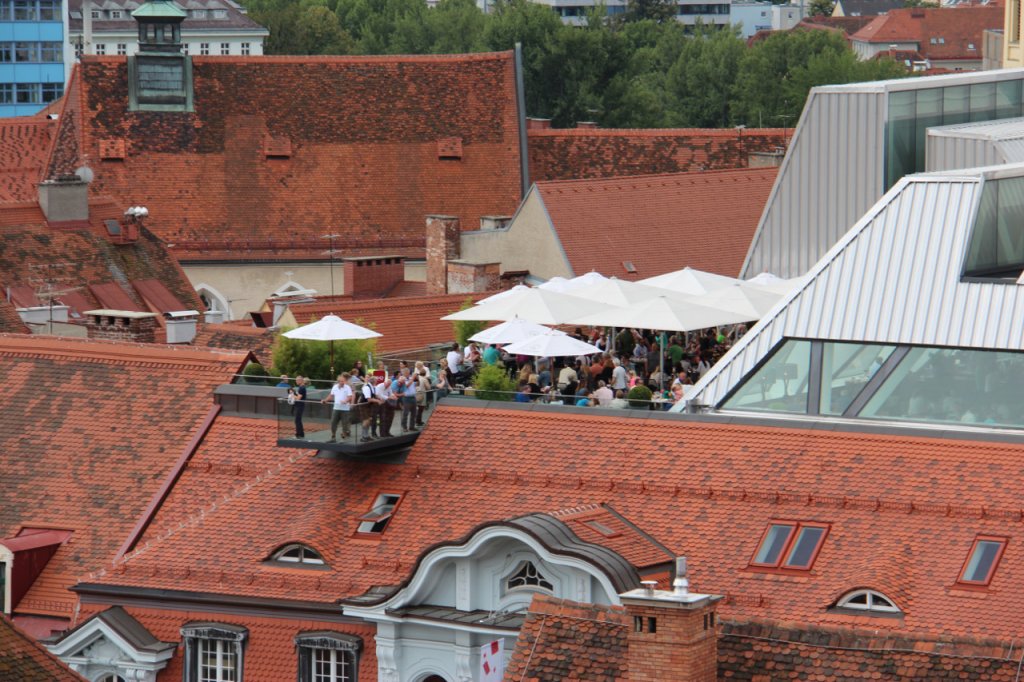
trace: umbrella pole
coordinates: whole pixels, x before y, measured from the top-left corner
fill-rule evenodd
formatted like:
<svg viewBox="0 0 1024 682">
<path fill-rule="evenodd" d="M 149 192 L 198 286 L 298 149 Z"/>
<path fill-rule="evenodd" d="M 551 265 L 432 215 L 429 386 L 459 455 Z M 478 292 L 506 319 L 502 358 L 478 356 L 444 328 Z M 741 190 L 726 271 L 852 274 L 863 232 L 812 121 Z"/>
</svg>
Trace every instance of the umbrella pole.
<svg viewBox="0 0 1024 682">
<path fill-rule="evenodd" d="M 330 367 L 330 376 L 329 378 L 333 380 L 335 377 L 334 354 L 333 343 L 333 339 L 329 341 L 329 345 Z"/>
<path fill-rule="evenodd" d="M 663 330 L 660 336 L 659 353 L 660 358 L 659 361 L 660 366 L 659 369 L 659 392 L 664 392 L 664 362 L 666 338 L 666 332 Z"/>
</svg>

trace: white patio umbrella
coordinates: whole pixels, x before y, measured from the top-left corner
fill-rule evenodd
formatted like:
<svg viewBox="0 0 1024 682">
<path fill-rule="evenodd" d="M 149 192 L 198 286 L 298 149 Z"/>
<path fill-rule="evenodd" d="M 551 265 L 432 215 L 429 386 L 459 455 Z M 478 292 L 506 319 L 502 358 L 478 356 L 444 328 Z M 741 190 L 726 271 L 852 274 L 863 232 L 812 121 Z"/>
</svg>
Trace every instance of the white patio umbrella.
<svg viewBox="0 0 1024 682">
<path fill-rule="evenodd" d="M 330 341 L 330 366 L 332 376 L 335 371 L 334 366 L 333 341 L 342 340 L 369 339 L 383 336 L 381 334 L 372 330 L 346 321 L 336 315 L 330 314 L 316 321 L 289 331 L 282 335 L 288 338 L 304 340 L 325 341 Z"/>
<path fill-rule="evenodd" d="M 569 280 L 560 276 L 556 276 L 537 286 L 538 288 L 561 293 L 565 293 L 568 287 Z"/>
<path fill-rule="evenodd" d="M 759 319 L 769 312 L 784 295 L 765 288 L 743 284 L 738 284 L 718 289 L 699 296 L 695 296 L 688 299 L 696 304 L 724 311 L 733 312 L 745 315 L 747 321 Z"/>
<path fill-rule="evenodd" d="M 517 317 L 539 324 L 552 325 L 563 324 L 582 314 L 596 312 L 605 308 L 606 304 L 587 300 L 575 296 L 534 288 L 527 288 L 496 300 L 454 313 L 441 318 L 445 320 L 510 320 Z"/>
<path fill-rule="evenodd" d="M 557 332 L 557 334 L 564 335 L 564 333 L 522 318 L 516 317 L 490 328 L 484 330 L 471 337 L 470 340 L 486 344 L 495 344 L 500 345 L 514 343 L 551 331 Z"/>
<path fill-rule="evenodd" d="M 512 354 L 542 357 L 556 357 L 589 355 L 602 352 L 600 348 L 555 330 L 549 330 L 543 333 L 505 347 L 506 351 Z"/>
<path fill-rule="evenodd" d="M 615 278 L 607 278 L 588 286 L 579 288 L 573 291 L 572 295 L 614 306 L 631 306 L 651 300 L 660 296 L 681 297 L 683 294 L 676 294 L 672 291 L 626 280 L 622 280 Z"/>
<path fill-rule="evenodd" d="M 803 276 L 787 279 L 780 278 L 770 273 L 763 273 L 743 282 L 743 284 L 767 291 L 782 294 L 788 294 L 806 281 L 806 277 Z"/>
<path fill-rule="evenodd" d="M 562 293 L 572 293 L 578 290 L 593 286 L 607 279 L 605 276 L 595 271 L 594 270 L 566 281 L 562 286 Z"/>
<path fill-rule="evenodd" d="M 636 283 L 666 289 L 678 293 L 692 295 L 700 295 L 714 290 L 723 287 L 738 283 L 738 279 L 698 270 L 690 267 L 686 267 L 681 270 L 641 280 Z"/>
<path fill-rule="evenodd" d="M 675 297 L 667 296 L 661 296 L 626 308 L 610 308 L 594 313 L 579 316 L 568 321 L 571 323 L 595 326 L 610 326 L 673 331 L 689 331 L 749 321 L 749 315 L 709 307 Z"/>
<path fill-rule="evenodd" d="M 488 297 L 482 299 L 476 302 L 477 305 L 499 301 L 507 297 L 526 290 L 531 289 L 528 286 L 520 284 L 506 290 L 500 291 Z"/>
</svg>

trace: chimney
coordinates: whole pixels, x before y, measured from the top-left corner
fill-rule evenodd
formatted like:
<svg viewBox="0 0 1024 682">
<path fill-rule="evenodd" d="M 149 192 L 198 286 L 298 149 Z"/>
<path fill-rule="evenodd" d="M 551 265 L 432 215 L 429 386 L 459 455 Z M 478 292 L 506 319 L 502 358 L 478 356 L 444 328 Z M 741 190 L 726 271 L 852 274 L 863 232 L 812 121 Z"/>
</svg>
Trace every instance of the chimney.
<svg viewBox="0 0 1024 682">
<path fill-rule="evenodd" d="M 598 122 L 588 121 L 578 121 L 576 127 L 579 129 L 595 129 L 599 128 Z"/>
<path fill-rule="evenodd" d="M 40 206 L 48 222 L 84 221 L 89 219 L 88 202 L 88 183 L 73 174 L 59 176 L 55 179 L 45 180 L 38 185 L 38 196 Z"/>
<path fill-rule="evenodd" d="M 197 332 L 197 324 L 199 312 L 195 310 L 189 310 L 185 311 L 175 311 L 164 313 L 165 320 L 166 342 L 170 344 L 187 344 L 193 341 Z"/>
<path fill-rule="evenodd" d="M 461 231 L 459 218 L 453 216 L 429 215 L 426 218 L 426 289 L 428 295 L 441 295 L 447 293 L 447 281 L 448 261 L 456 259 L 460 256 L 460 237 Z"/>
<path fill-rule="evenodd" d="M 88 337 L 96 339 L 108 339 L 129 342 L 154 343 L 157 329 L 159 325 L 156 314 L 133 311 L 125 311 L 101 309 L 85 311 L 87 322 Z"/>
<path fill-rule="evenodd" d="M 382 297 L 398 284 L 404 280 L 405 274 L 404 257 L 395 255 L 389 256 L 359 257 L 343 258 L 344 293 L 355 297 Z"/>
<path fill-rule="evenodd" d="M 513 218 L 509 216 L 481 216 L 480 221 L 480 231 L 506 229 Z"/>
<path fill-rule="evenodd" d="M 686 575 L 686 558 L 680 556 L 676 561 L 676 577 L 671 591 L 655 589 L 654 581 L 645 581 L 643 587 L 619 595 L 632 622 L 628 640 L 627 662 L 630 682 L 658 682 L 669 679 L 681 682 L 717 682 L 717 633 L 716 604 L 722 596 L 691 593 Z"/>
<path fill-rule="evenodd" d="M 551 128 L 551 119 L 541 118 L 527 118 L 527 130 L 542 130 Z"/>
<path fill-rule="evenodd" d="M 498 290 L 501 288 L 500 263 L 472 263 L 464 261 L 454 260 L 448 262 L 447 275 L 447 293 L 479 293 Z"/>
</svg>

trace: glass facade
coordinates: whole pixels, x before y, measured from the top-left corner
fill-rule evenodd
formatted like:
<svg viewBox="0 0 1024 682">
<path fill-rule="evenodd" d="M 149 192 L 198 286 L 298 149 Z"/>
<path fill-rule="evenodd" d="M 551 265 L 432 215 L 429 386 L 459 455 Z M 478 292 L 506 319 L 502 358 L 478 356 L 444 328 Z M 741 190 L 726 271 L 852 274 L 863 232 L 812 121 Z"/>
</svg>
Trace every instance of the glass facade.
<svg viewBox="0 0 1024 682">
<path fill-rule="evenodd" d="M 885 185 L 886 191 L 905 175 L 925 170 L 926 129 L 930 127 L 977 121 L 987 121 L 1021 116 L 1024 93 L 1021 80 L 1006 81 L 893 92 L 888 96 L 888 118 L 886 128 Z"/>
<path fill-rule="evenodd" d="M 65 35 L 60 0 L 0 0 L 0 117 L 34 115 L 44 106 L 62 95 L 65 79 Z"/>
<path fill-rule="evenodd" d="M 964 270 L 964 276 L 992 278 L 1009 277 L 1016 280 L 1024 270 L 1024 176 L 989 180 L 985 181 L 971 238 Z"/>
<path fill-rule="evenodd" d="M 1024 428 L 1024 411 L 1020 410 L 1016 387 L 1024 384 L 1024 352 L 918 347 L 797 340 L 783 341 L 766 363 L 752 373 L 722 405 L 722 409 L 817 415 L 832 415 L 850 418 L 929 423 L 986 425 L 996 427 Z"/>
</svg>

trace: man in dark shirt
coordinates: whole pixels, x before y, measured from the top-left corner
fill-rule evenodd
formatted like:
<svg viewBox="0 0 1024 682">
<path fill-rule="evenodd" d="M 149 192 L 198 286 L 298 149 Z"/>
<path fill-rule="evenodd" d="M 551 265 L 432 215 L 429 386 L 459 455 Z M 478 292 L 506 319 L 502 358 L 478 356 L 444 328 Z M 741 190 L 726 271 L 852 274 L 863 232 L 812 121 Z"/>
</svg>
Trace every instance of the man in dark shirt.
<svg viewBox="0 0 1024 682">
<path fill-rule="evenodd" d="M 305 402 L 307 398 L 307 390 L 304 377 L 296 376 L 296 387 L 288 390 L 293 392 L 295 399 L 293 406 L 293 410 L 295 423 L 295 432 L 296 438 L 305 438 L 304 428 L 302 420 L 305 407 Z"/>
</svg>

